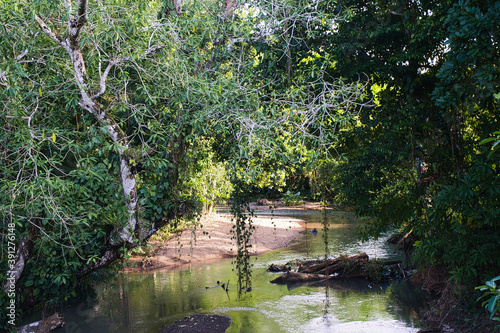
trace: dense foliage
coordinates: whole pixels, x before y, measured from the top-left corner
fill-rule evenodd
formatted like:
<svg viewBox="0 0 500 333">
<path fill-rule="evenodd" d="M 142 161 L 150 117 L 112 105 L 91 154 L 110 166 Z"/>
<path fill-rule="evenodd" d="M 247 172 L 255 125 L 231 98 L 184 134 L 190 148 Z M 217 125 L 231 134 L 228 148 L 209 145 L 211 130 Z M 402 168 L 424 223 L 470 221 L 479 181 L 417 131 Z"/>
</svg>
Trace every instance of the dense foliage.
<svg viewBox="0 0 500 333">
<path fill-rule="evenodd" d="M 499 91 L 498 46 L 500 5 L 499 1 L 421 1 L 417 2 L 339 1 L 341 11 L 348 11 L 353 15 L 338 26 L 339 34 L 330 39 L 330 48 L 336 52 L 336 71 L 354 79 L 361 71 L 371 76 L 374 106 L 361 112 L 357 121 L 346 127 L 337 149 L 348 156 L 348 160 L 339 162 L 332 176 L 328 170 L 325 178 L 330 177 L 330 191 L 339 200 L 357 205 L 359 214 L 374 218 L 372 223 L 366 226 L 368 231 L 377 232 L 393 225 L 400 226 L 417 237 L 416 255 L 421 264 L 443 264 L 456 281 L 477 283 L 477 277 L 488 278 L 500 267 L 498 223 L 499 202 L 498 197 L 499 174 L 497 154 L 488 154 L 488 148 L 479 143 L 498 129 L 499 104 L 495 96 Z"/>
</svg>

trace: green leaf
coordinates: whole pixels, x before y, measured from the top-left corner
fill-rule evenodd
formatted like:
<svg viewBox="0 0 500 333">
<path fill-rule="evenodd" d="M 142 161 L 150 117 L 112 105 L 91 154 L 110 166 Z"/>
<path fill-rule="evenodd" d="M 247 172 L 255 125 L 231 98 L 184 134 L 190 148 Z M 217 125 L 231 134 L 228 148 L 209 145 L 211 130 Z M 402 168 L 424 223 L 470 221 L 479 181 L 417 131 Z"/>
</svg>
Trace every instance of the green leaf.
<svg viewBox="0 0 500 333">
<path fill-rule="evenodd" d="M 487 138 L 482 140 L 479 144 L 482 145 L 490 142 L 493 141 L 497 140 L 497 138 L 496 138 L 490 137 L 492 138 Z"/>
<path fill-rule="evenodd" d="M 493 289 L 496 288 L 496 284 L 491 280 L 485 282 L 486 286 L 487 286 Z"/>
<path fill-rule="evenodd" d="M 497 295 L 497 296 L 490 298 L 487 309 L 491 314 L 492 317 L 495 313 L 494 309 L 495 311 L 496 305 L 497 303 L 500 298 L 500 295 Z"/>
</svg>

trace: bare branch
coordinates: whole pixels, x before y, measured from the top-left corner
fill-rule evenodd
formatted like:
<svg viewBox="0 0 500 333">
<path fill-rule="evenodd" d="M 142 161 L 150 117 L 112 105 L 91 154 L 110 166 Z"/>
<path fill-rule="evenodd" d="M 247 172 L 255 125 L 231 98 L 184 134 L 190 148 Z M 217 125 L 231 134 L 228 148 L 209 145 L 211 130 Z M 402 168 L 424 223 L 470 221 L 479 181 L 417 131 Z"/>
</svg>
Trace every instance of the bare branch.
<svg viewBox="0 0 500 333">
<path fill-rule="evenodd" d="M 51 30 L 43 21 L 37 14 L 35 14 L 35 18 L 40 27 L 45 34 L 55 42 L 60 45 L 64 48 L 69 51 L 68 47 L 64 41 L 64 40 L 51 31 Z"/>
<path fill-rule="evenodd" d="M 146 50 L 144 55 L 146 56 L 150 54 L 158 51 L 166 47 L 166 44 L 161 44 L 163 45 L 155 45 L 150 47 Z"/>
<path fill-rule="evenodd" d="M 93 99 L 101 96 L 105 93 L 106 89 L 106 81 L 112 66 L 122 62 L 130 61 L 130 57 L 118 57 L 116 60 L 110 61 L 103 74 L 100 79 L 100 91 L 90 97 Z M 150 54 L 158 51 L 166 47 L 166 44 L 161 44 L 163 45 L 157 45 L 151 46 L 143 53 L 145 54 L 140 57 L 142 59 Z"/>
<path fill-rule="evenodd" d="M 94 99 L 101 96 L 105 93 L 106 89 L 106 83 L 107 77 L 113 65 L 117 63 L 114 61 L 110 61 L 108 65 L 100 79 L 100 91 L 95 94 L 91 96 L 91 99 Z"/>
<path fill-rule="evenodd" d="M 28 52 L 28 51 L 27 47 L 21 54 L 16 57 L 16 61 L 18 61 L 22 59 Z"/>
</svg>

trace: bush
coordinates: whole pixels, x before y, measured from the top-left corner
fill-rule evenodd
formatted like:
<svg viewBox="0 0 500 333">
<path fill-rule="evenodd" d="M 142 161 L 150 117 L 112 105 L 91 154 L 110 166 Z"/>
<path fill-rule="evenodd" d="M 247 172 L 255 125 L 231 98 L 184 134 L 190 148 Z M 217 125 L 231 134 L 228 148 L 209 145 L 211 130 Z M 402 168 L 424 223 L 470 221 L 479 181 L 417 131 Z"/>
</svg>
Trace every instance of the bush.
<svg viewBox="0 0 500 333">
<path fill-rule="evenodd" d="M 445 264 L 453 279 L 459 282 L 475 285 L 478 278 L 484 279 L 484 275 L 497 271 L 500 266 L 500 249 L 498 241 L 500 234 L 499 228 L 500 214 L 500 202 L 497 198 L 500 194 L 500 176 L 495 166 L 479 160 L 466 173 L 460 174 L 451 185 L 443 185 L 438 194 L 432 198 L 427 214 L 428 218 L 415 225 L 414 233 L 419 237 L 420 241 L 416 242 L 417 257 L 425 264 Z"/>
<path fill-rule="evenodd" d="M 486 298 L 490 296 L 489 298 L 483 301 L 482 305 L 490 314 L 490 319 L 500 322 L 500 317 L 494 315 L 498 313 L 500 307 L 500 286 L 497 286 L 495 282 L 500 280 L 500 276 L 498 276 L 484 283 L 486 284 L 475 288 L 476 290 L 478 289 L 485 292 L 482 296 L 478 298 L 478 300 Z M 495 331 L 499 329 L 500 325 L 496 326 Z"/>
<path fill-rule="evenodd" d="M 305 203 L 300 195 L 300 192 L 293 194 L 288 190 L 283 196 L 283 197 L 281 200 L 282 203 L 286 206 L 299 205 Z"/>
</svg>

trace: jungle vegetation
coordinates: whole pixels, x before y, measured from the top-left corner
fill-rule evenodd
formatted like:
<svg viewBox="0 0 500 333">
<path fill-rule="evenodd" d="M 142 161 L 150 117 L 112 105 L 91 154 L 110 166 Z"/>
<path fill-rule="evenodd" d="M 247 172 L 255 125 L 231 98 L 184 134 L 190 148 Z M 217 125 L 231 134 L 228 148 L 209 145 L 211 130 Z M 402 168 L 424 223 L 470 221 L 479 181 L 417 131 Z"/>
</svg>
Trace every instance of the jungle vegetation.
<svg viewBox="0 0 500 333">
<path fill-rule="evenodd" d="M 446 1 L 282 0 L 254 1 L 108 0 L 48 1 L 0 0 L 0 199 L 2 251 L 0 258 L 0 316 L 4 317 L 10 285 L 15 285 L 18 314 L 38 304 L 56 304 L 76 297 L 80 289 L 105 276 L 128 251 L 143 244 L 162 227 L 175 225 L 179 219 L 210 208 L 216 201 L 231 198 L 242 243 L 251 227 L 241 211 L 254 194 L 276 196 L 300 191 L 306 198 L 353 205 L 361 216 L 369 217 L 363 234 L 372 236 L 391 228 L 416 238 L 413 261 L 418 266 L 441 265 L 450 275 L 451 280 L 472 289 L 497 275 L 500 267 L 500 182 L 498 166 L 500 75 L 500 1 Z"/>
</svg>

